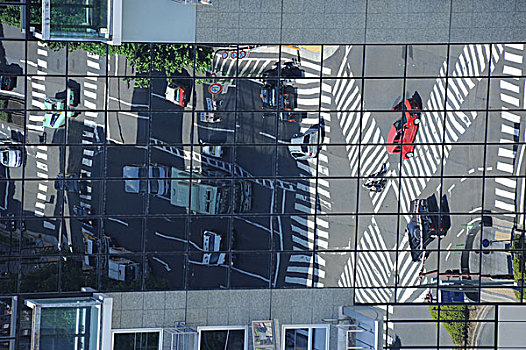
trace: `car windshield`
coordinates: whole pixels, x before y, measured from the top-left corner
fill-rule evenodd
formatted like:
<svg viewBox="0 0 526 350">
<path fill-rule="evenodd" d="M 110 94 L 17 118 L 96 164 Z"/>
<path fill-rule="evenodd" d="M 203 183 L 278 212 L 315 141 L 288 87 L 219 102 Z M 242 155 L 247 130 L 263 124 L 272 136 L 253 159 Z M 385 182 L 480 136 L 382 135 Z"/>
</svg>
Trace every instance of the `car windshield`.
<svg viewBox="0 0 526 350">
<path fill-rule="evenodd" d="M 397 132 L 394 138 L 394 141 L 397 142 L 401 140 L 403 134 L 402 130 L 401 130 L 397 131 Z"/>
<path fill-rule="evenodd" d="M 310 143 L 310 134 L 305 134 L 307 135 L 304 135 L 303 139 L 303 143 L 306 144 Z"/>
<path fill-rule="evenodd" d="M 2 157 L 3 163 L 6 163 L 6 165 L 9 161 L 9 152 L 7 151 L 3 151 L 2 153 Z"/>
<path fill-rule="evenodd" d="M 60 113 L 54 113 L 51 118 L 50 123 L 50 125 L 54 125 L 57 121 L 60 115 Z M 52 106 L 54 106 L 53 109 L 55 109 L 55 105 Z"/>
</svg>

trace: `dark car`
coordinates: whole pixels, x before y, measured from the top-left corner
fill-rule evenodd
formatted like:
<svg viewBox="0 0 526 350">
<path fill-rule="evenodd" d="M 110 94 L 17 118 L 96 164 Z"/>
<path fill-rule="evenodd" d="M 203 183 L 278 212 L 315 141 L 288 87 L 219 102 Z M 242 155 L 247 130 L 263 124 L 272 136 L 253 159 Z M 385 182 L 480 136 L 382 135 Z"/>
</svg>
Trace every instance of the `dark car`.
<svg viewBox="0 0 526 350">
<path fill-rule="evenodd" d="M 300 69 L 295 62 L 285 62 L 281 68 L 281 72 L 278 71 L 279 66 L 277 62 L 274 68 L 267 70 L 263 72 L 263 79 L 265 83 L 268 78 L 276 78 L 279 76 L 285 79 L 291 79 L 300 78 L 305 76 L 304 70 Z"/>
<path fill-rule="evenodd" d="M 281 83 L 266 83 L 261 89 L 260 95 L 264 109 L 270 109 L 275 110 L 279 107 L 279 119 L 285 121 L 296 121 L 297 117 L 292 112 L 297 106 L 297 94 L 296 90 L 293 86 L 284 84 L 280 82 Z"/>
<path fill-rule="evenodd" d="M 412 260 L 416 262 L 421 259 L 427 245 L 433 241 L 436 237 L 440 238 L 444 237 L 451 226 L 447 197 L 444 194 L 441 199 L 441 208 L 439 208 L 435 194 L 425 199 L 416 199 L 410 202 L 411 219 L 408 224 L 406 231 L 409 236 L 409 242 L 411 250 Z"/>
<path fill-rule="evenodd" d="M 402 111 L 402 118 L 396 121 L 390 129 L 387 139 L 387 151 L 391 154 L 397 154 L 402 153 L 403 159 L 408 159 L 414 157 L 414 150 L 415 146 L 413 142 L 415 140 L 420 122 L 422 106 L 422 101 L 420 96 L 416 90 L 412 97 L 395 105 L 392 110 L 395 111 Z"/>
<path fill-rule="evenodd" d="M 15 85 L 15 77 L 7 75 L 0 75 L 0 89 L 8 91 L 14 89 Z"/>
<path fill-rule="evenodd" d="M 69 174 L 65 176 L 62 174 L 57 175 L 57 181 L 55 181 L 55 189 L 60 190 L 64 190 L 71 193 L 87 193 L 87 184 L 85 180 L 78 179 L 74 174 Z"/>
</svg>

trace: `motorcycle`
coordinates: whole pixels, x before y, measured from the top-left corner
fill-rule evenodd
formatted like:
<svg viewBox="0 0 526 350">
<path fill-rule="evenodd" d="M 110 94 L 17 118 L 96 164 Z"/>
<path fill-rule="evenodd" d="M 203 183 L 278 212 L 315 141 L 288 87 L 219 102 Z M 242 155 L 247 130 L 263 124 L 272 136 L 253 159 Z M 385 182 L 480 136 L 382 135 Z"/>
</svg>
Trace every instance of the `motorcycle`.
<svg viewBox="0 0 526 350">
<path fill-rule="evenodd" d="M 381 192 L 385 187 L 387 183 L 387 179 L 383 178 L 387 171 L 387 165 L 385 162 L 382 166 L 381 170 L 377 172 L 370 175 L 369 178 L 362 186 L 367 189 L 374 192 Z"/>
</svg>

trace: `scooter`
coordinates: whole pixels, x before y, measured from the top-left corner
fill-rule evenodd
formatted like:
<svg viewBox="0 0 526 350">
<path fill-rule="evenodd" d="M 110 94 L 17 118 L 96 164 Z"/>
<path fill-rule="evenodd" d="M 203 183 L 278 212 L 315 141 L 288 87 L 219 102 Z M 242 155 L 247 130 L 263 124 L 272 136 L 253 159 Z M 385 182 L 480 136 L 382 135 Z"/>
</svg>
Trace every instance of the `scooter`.
<svg viewBox="0 0 526 350">
<path fill-rule="evenodd" d="M 367 189 L 374 192 L 381 192 L 385 187 L 387 183 L 387 179 L 383 178 L 387 171 L 387 165 L 385 162 L 382 166 L 381 170 L 377 172 L 370 175 L 369 178 L 362 186 Z"/>
<path fill-rule="evenodd" d="M 365 184 L 364 182 L 363 187 L 370 190 L 371 191 L 376 192 L 380 192 L 385 188 L 387 181 L 386 179 L 375 180 L 371 179 L 372 180 L 368 180 Z"/>
</svg>

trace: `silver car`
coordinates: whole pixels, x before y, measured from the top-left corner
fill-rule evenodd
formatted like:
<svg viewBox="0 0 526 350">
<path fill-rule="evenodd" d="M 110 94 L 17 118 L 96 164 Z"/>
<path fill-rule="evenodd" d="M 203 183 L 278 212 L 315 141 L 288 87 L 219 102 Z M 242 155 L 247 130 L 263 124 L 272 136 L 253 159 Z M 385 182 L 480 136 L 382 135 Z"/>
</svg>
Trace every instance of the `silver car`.
<svg viewBox="0 0 526 350">
<path fill-rule="evenodd" d="M 221 249 L 221 235 L 215 232 L 205 230 L 203 233 L 203 247 L 204 255 L 203 253 L 202 263 L 208 265 L 221 265 L 225 264 L 226 258 L 226 253 L 218 253 Z"/>
<path fill-rule="evenodd" d="M 22 154 L 21 150 L 15 149 L 6 149 L 0 151 L 0 163 L 6 167 L 14 168 L 16 167 L 20 167 L 22 164 Z"/>
<path fill-rule="evenodd" d="M 292 157 L 297 160 L 304 160 L 317 157 L 323 141 L 324 135 L 324 130 L 323 125 L 318 124 L 310 127 L 306 132 L 301 135 L 295 135 L 290 141 L 291 145 L 288 146 L 290 152 Z"/>
<path fill-rule="evenodd" d="M 128 165 L 123 167 L 123 176 L 125 184 L 125 191 L 129 193 L 148 193 L 156 195 L 165 195 L 169 192 L 168 167 L 157 165 L 144 166 L 138 165 Z"/>
</svg>

